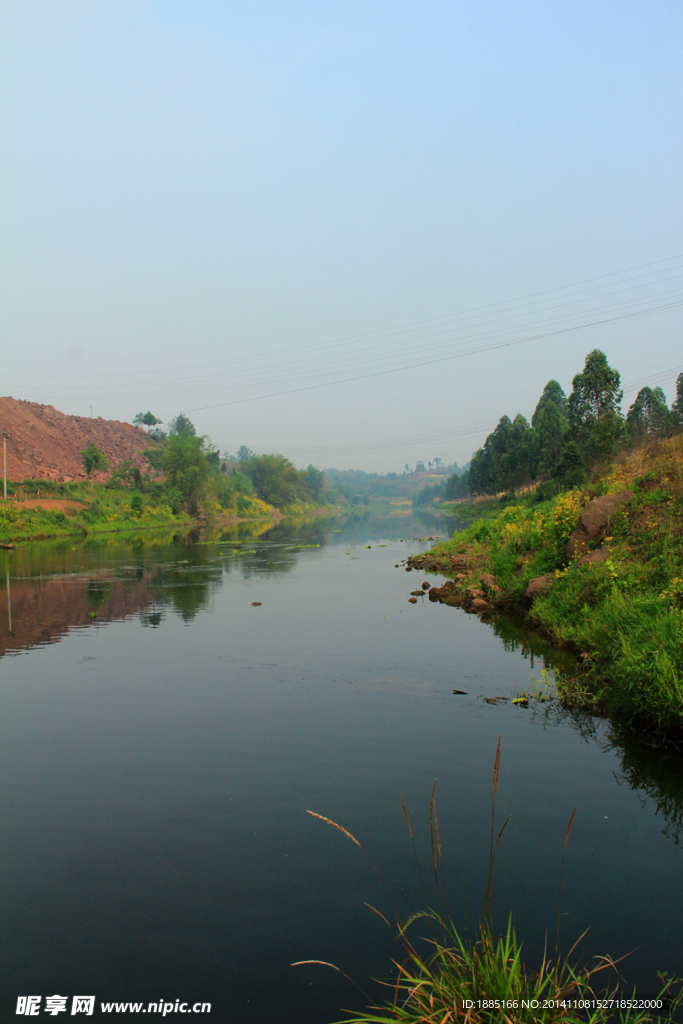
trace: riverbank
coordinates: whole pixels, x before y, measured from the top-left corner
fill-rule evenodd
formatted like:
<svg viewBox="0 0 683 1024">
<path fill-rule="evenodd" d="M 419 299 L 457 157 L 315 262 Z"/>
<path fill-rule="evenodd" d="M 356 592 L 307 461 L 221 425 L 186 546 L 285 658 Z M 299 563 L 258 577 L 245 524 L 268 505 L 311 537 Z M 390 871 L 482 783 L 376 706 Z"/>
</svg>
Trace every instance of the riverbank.
<svg viewBox="0 0 683 1024">
<path fill-rule="evenodd" d="M 161 501 L 155 502 L 137 492 L 120 492 L 96 485 L 93 490 L 84 485 L 73 489 L 73 496 L 66 498 L 33 496 L 0 504 L 0 544 L 119 533 L 132 534 L 163 528 L 189 530 L 198 526 L 225 529 L 242 523 L 253 522 L 275 523 L 284 518 L 300 519 L 338 514 L 339 509 L 331 505 L 320 506 L 296 503 L 280 510 L 252 496 L 243 497 L 239 507 L 224 508 L 217 502 L 209 502 L 198 517 L 193 517 Z"/>
<path fill-rule="evenodd" d="M 407 561 L 408 567 L 447 576 L 446 585 L 430 590 L 431 597 L 491 618 L 500 608 L 523 616 L 530 627 L 541 632 L 553 645 L 574 650 L 581 666 L 574 675 L 562 675 L 560 684 L 565 701 L 602 709 L 629 725 L 645 728 L 657 742 L 683 743 L 683 437 L 678 436 L 629 453 L 587 487 L 564 492 L 548 501 L 507 504 L 496 517 L 478 520 L 451 540 Z"/>
</svg>

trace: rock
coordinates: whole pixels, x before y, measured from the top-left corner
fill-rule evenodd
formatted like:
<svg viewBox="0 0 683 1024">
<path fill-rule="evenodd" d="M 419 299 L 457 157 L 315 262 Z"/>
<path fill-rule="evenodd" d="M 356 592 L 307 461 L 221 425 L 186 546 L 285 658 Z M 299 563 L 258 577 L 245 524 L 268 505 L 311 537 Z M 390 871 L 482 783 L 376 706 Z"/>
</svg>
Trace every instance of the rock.
<svg viewBox="0 0 683 1024">
<path fill-rule="evenodd" d="M 417 602 L 417 598 L 415 597 L 411 597 L 407 600 L 412 604 L 416 604 Z"/>
<path fill-rule="evenodd" d="M 429 582 L 425 581 L 422 585 L 422 591 L 426 591 L 430 589 L 431 585 Z"/>
<path fill-rule="evenodd" d="M 532 600 L 554 586 L 556 579 L 554 574 L 548 574 L 543 576 L 531 579 L 525 593 L 525 597 Z"/>
<path fill-rule="evenodd" d="M 455 607 L 462 607 L 465 603 L 465 599 L 462 595 L 455 593 L 451 593 L 440 599 L 442 604 Z"/>
<path fill-rule="evenodd" d="M 607 534 L 612 516 L 619 507 L 632 499 L 634 494 L 628 489 L 615 494 L 605 495 L 591 500 L 584 508 L 580 515 L 577 527 L 570 536 L 567 544 L 566 557 L 572 559 L 585 553 L 590 542 L 602 540 Z"/>
<path fill-rule="evenodd" d="M 480 579 L 480 584 L 486 595 L 490 599 L 497 597 L 501 592 L 501 588 L 497 583 L 494 576 L 491 574 L 483 574 Z"/>
<path fill-rule="evenodd" d="M 467 591 L 467 597 L 471 600 L 484 599 L 486 595 L 483 590 L 478 589 L 474 588 L 469 588 Z"/>
<path fill-rule="evenodd" d="M 252 606 L 261 606 L 262 604 L 262 602 L 258 601 L 254 601 L 253 603 L 252 601 Z"/>
<path fill-rule="evenodd" d="M 468 560 L 466 555 L 462 554 L 457 554 L 452 556 L 450 560 L 451 564 L 454 569 L 467 569 L 468 565 Z"/>
<path fill-rule="evenodd" d="M 441 587 L 431 587 L 428 596 L 431 601 L 437 601 L 451 594 L 455 590 L 455 586 L 452 581 L 448 581 Z"/>
<path fill-rule="evenodd" d="M 603 547 L 584 555 L 578 560 L 578 565 L 594 562 L 605 562 L 610 556 L 610 549 L 607 547 Z"/>
<path fill-rule="evenodd" d="M 473 601 L 471 606 L 471 610 L 477 614 L 493 610 L 493 605 L 486 600 L 482 598 L 478 598 Z"/>
<path fill-rule="evenodd" d="M 416 597 L 419 596 L 423 596 L 423 591 L 421 590 L 411 591 L 411 595 Z"/>
</svg>

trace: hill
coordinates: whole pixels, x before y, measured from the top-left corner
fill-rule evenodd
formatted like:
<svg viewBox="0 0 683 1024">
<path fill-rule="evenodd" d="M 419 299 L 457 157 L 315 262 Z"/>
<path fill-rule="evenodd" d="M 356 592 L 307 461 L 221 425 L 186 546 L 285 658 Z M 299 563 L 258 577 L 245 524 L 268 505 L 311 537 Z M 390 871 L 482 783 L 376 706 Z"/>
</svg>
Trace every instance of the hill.
<svg viewBox="0 0 683 1024">
<path fill-rule="evenodd" d="M 30 478 L 40 478 L 63 482 L 83 480 L 86 476 L 81 461 L 81 453 L 91 441 L 107 455 L 111 472 L 127 459 L 145 471 L 149 468 L 142 453 L 148 442 L 145 433 L 125 422 L 66 415 L 52 406 L 0 396 L 0 429 L 11 435 L 7 442 L 7 475 L 9 480 L 18 481 Z"/>
</svg>

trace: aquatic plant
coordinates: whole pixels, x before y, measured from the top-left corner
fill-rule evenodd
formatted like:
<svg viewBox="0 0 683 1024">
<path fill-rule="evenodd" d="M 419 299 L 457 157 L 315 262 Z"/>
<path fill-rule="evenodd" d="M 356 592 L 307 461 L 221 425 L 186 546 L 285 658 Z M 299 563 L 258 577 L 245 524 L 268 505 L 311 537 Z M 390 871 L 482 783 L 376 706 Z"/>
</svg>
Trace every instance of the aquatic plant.
<svg viewBox="0 0 683 1024">
<path fill-rule="evenodd" d="M 450 914 L 435 799 L 436 781 L 431 794 L 429 810 L 431 861 L 437 907 L 429 905 L 424 877 L 419 864 L 412 825 L 402 797 L 401 802 L 413 848 L 424 908 L 402 922 L 381 873 L 356 837 L 335 821 L 311 811 L 306 812 L 339 830 L 365 854 L 388 896 L 394 918 L 393 927 L 403 950 L 403 959 L 394 961 L 396 976 L 388 980 L 376 979 L 389 993 L 384 1003 L 371 1002 L 365 1011 L 346 1018 L 341 1024 L 495 1024 L 586 1024 L 604 1024 L 615 1019 L 624 1024 L 650 1024 L 655 1021 L 672 1021 L 683 1002 L 683 979 L 660 976 L 660 990 L 656 999 L 640 1000 L 644 1004 L 660 1003 L 661 1013 L 656 1006 L 639 1004 L 637 993 L 620 990 L 617 962 L 608 956 L 594 957 L 588 966 L 573 959 L 585 934 L 579 937 L 565 956 L 560 956 L 560 913 L 564 859 L 576 810 L 572 813 L 564 837 L 558 897 L 557 928 L 554 956 L 549 956 L 547 943 L 540 963 L 535 971 L 527 967 L 511 914 L 503 933 L 494 930 L 492 906 L 495 857 L 509 817 L 495 836 L 495 816 L 502 744 L 499 736 L 493 769 L 488 879 L 483 913 L 472 941 L 457 928 Z M 427 924 L 429 935 L 419 937 L 428 949 L 425 954 L 408 934 L 419 921 Z M 305 960 L 292 965 L 319 964 L 344 973 L 336 965 L 318 960 Z M 389 927 L 393 926 L 382 912 L 372 907 Z"/>
</svg>

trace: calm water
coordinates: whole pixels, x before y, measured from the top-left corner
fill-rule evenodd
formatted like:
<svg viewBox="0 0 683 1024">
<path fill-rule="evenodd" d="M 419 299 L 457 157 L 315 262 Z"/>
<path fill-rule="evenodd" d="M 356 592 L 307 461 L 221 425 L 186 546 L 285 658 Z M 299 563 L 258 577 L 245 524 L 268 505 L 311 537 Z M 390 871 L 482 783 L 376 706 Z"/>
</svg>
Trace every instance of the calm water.
<svg viewBox="0 0 683 1024">
<path fill-rule="evenodd" d="M 6 593 L 0 611 L 3 913 L 1 1021 L 13 1019 L 18 994 L 94 994 L 98 1000 L 212 1002 L 211 1021 L 330 1023 L 364 1000 L 344 978 L 324 966 L 290 967 L 304 958 L 331 961 L 362 984 L 389 973 L 397 947 L 387 927 L 364 903 L 389 911 L 383 891 L 362 853 L 338 831 L 306 814 L 308 808 L 343 824 L 362 842 L 380 868 L 401 912 L 419 909 L 420 893 L 398 793 L 402 792 L 416 828 L 420 857 L 428 862 L 428 799 L 434 779 L 453 915 L 464 925 L 466 892 L 471 923 L 484 903 L 492 767 L 498 735 L 503 735 L 498 824 L 511 814 L 495 867 L 494 908 L 500 923 L 512 909 L 531 960 L 555 931 L 560 860 L 567 821 L 577 806 L 565 867 L 561 926 L 566 948 L 590 925 L 584 953 L 620 956 L 638 947 L 622 971 L 646 992 L 655 990 L 656 970 L 681 971 L 683 769 L 628 742 L 616 746 L 604 721 L 582 723 L 482 699 L 528 689 L 544 664 L 507 629 L 502 634 L 454 608 L 406 599 L 424 578 L 393 567 L 410 552 L 430 546 L 415 539 L 440 527 L 409 520 L 327 522 L 242 530 L 207 544 L 149 536 L 143 542 L 42 546 L 1 553 L 0 567 L 13 623 L 10 635 Z"/>
</svg>

